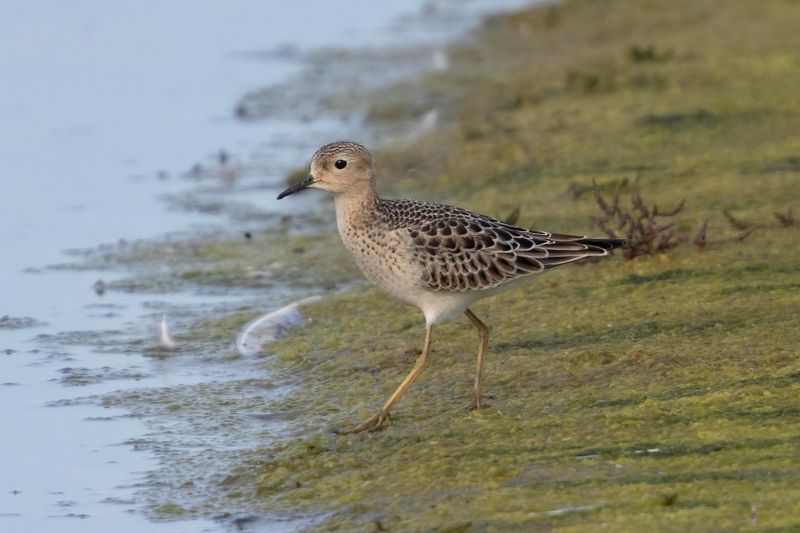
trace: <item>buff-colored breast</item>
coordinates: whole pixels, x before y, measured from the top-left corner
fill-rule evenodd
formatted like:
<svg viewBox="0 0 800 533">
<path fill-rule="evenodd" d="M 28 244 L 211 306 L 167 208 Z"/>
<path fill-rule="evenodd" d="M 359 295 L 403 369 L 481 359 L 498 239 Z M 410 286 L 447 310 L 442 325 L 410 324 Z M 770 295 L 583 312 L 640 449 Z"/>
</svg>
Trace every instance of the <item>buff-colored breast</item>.
<svg viewBox="0 0 800 533">
<path fill-rule="evenodd" d="M 413 305 L 417 304 L 417 295 L 424 290 L 420 283 L 421 275 L 421 265 L 413 263 L 410 251 L 411 240 L 403 232 L 389 230 L 376 220 L 369 224 L 363 224 L 349 218 L 339 221 L 339 230 L 344 245 L 366 278 L 391 295 L 405 302 Z"/>
</svg>

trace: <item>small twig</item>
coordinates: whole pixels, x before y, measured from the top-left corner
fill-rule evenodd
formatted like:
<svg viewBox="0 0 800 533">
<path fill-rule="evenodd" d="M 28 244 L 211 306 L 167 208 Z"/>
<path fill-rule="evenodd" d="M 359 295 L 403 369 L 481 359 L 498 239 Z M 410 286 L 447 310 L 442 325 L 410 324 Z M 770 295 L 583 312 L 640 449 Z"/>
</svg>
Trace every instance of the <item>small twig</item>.
<svg viewBox="0 0 800 533">
<path fill-rule="evenodd" d="M 705 247 L 707 243 L 707 236 L 708 220 L 704 220 L 703 224 L 693 240 L 693 244 L 701 248 Z"/>
<path fill-rule="evenodd" d="M 785 213 L 773 213 L 783 227 L 788 227 L 792 226 L 796 224 L 796 220 L 793 214 L 792 208 L 790 206 Z"/>
<path fill-rule="evenodd" d="M 515 225 L 518 221 L 520 216 L 521 210 L 520 206 L 515 206 L 511 212 L 504 218 L 504 223 L 511 225 Z"/>
<path fill-rule="evenodd" d="M 673 209 L 667 212 L 662 213 L 658 213 L 659 216 L 667 216 L 669 217 L 674 216 L 683 211 L 685 204 L 686 200 L 682 199 Z"/>
<path fill-rule="evenodd" d="M 758 224 L 756 224 L 743 231 L 738 235 L 733 237 L 731 241 L 738 242 L 742 242 L 752 234 L 757 229 L 758 229 L 762 226 Z"/>
<path fill-rule="evenodd" d="M 734 236 L 726 238 L 715 240 L 710 240 L 707 242 L 707 246 L 716 246 L 716 245 L 734 242 L 738 243 L 743 241 L 753 234 L 755 231 L 763 226 L 759 224 L 755 224 Z"/>
<path fill-rule="evenodd" d="M 723 214 L 730 224 L 736 229 L 740 230 L 744 230 L 754 225 L 750 223 L 737 218 L 728 210 L 724 208 Z"/>
<path fill-rule="evenodd" d="M 665 211 L 660 210 L 656 203 L 649 208 L 640 194 L 634 194 L 630 195 L 631 209 L 626 211 L 621 208 L 619 200 L 621 188 L 617 188 L 613 198 L 613 202 L 608 202 L 601 193 L 597 182 L 593 179 L 592 188 L 596 202 L 605 217 L 590 217 L 592 222 L 612 238 L 617 238 L 620 233 L 627 243 L 622 252 L 626 258 L 630 259 L 643 255 L 653 255 L 664 252 L 678 245 L 681 240 L 674 235 L 673 230 L 675 223 L 666 219 L 673 217 L 684 209 L 685 199 L 672 208 Z"/>
<path fill-rule="evenodd" d="M 611 216 L 617 211 L 615 209 L 611 209 L 605 201 L 600 194 L 599 188 L 594 177 L 592 181 L 594 198 L 601 209 L 606 215 Z"/>
</svg>

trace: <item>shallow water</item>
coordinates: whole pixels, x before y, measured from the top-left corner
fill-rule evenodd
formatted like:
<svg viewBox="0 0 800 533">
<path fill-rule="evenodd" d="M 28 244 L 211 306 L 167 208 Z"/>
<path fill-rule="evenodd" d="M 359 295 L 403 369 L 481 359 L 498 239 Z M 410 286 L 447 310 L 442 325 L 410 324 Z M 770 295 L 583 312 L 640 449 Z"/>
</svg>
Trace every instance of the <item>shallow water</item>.
<svg viewBox="0 0 800 533">
<path fill-rule="evenodd" d="M 354 127 L 338 119 L 321 117 L 310 122 L 299 116 L 240 122 L 232 112 L 237 99 L 247 92 L 294 78 L 304 67 L 303 58 L 312 51 L 331 46 L 382 46 L 442 41 L 459 33 L 482 12 L 525 2 L 424 2 L 420 0 L 380 4 L 359 0 L 332 3 L 314 0 L 275 5 L 249 0 L 227 3 L 185 0 L 155 5 L 83 0 L 71 3 L 41 0 L 0 7 L 0 71 L 8 82 L 0 85 L 0 162 L 0 246 L 0 316 L 34 319 L 25 327 L 5 327 L 15 321 L 0 322 L 0 513 L 2 531 L 105 531 L 112 522 L 116 531 L 175 530 L 174 524 L 149 521 L 139 510 L 153 492 L 152 471 L 164 466 L 161 451 L 200 448 L 217 452 L 248 445 L 241 435 L 268 440 L 286 423 L 248 412 L 229 433 L 191 423 L 201 412 L 177 422 L 102 401 L 110 393 L 120 396 L 136 391 L 179 395 L 182 386 L 235 383 L 234 393 L 275 398 L 287 391 L 248 382 L 268 379 L 259 361 L 186 353 L 153 358 L 158 320 L 165 311 L 169 320 L 208 315 L 249 302 L 266 311 L 283 305 L 291 294 L 279 289 L 257 295 L 243 290 L 218 296 L 189 291 L 144 293 L 95 290 L 129 274 L 125 271 L 51 267 L 81 261 L 63 251 L 111 242 L 175 234 L 177 239 L 226 224 L 237 225 L 205 210 L 177 206 L 174 200 L 192 194 L 203 201 L 246 202 L 275 211 L 313 205 L 313 196 L 286 206 L 272 201 L 288 170 L 305 161 L 316 145 Z M 180 531 L 205 531 L 234 527 L 296 530 L 306 523 L 259 518 L 242 524 L 223 519 L 182 520 Z M 229 168 L 218 165 L 220 149 L 232 156 Z M 224 183 L 228 170 L 236 174 L 236 184 Z M 231 331 L 231 353 L 235 353 L 235 331 Z"/>
</svg>

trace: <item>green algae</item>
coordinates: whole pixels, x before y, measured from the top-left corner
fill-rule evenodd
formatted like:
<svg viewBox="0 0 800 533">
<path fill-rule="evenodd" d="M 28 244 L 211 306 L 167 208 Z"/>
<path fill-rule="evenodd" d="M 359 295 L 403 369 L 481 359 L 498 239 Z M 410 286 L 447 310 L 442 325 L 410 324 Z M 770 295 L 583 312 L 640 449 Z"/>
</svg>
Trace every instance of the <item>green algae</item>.
<svg viewBox="0 0 800 533">
<path fill-rule="evenodd" d="M 597 265 L 552 273 L 552 286 L 540 287 L 533 300 L 521 290 L 481 304 L 476 309 L 495 329 L 487 372 L 487 389 L 495 396 L 489 409 L 471 416 L 459 408 L 467 404 L 474 338 L 465 323 L 439 327 L 434 338 L 434 363 L 398 409 L 388 430 L 378 435 L 337 437 L 322 432 L 269 451 L 254 482 L 258 496 L 313 510 L 320 502 L 341 512 L 325 526 L 369 528 L 365 518 L 379 511 L 387 527 L 411 528 L 445 526 L 471 509 L 473 527 L 523 526 L 541 519 L 541 513 L 576 505 L 603 505 L 588 513 L 592 520 L 634 529 L 651 519 L 665 527 L 672 523 L 745 525 L 751 504 L 768 511 L 775 524 L 796 525 L 791 515 L 779 512 L 798 492 L 789 488 L 798 481 L 796 430 L 799 421 L 796 399 L 800 386 L 798 356 L 786 339 L 769 335 L 795 327 L 797 294 L 775 295 L 768 312 L 752 314 L 752 304 L 763 297 L 754 294 L 748 301 L 716 295 L 726 276 L 711 285 L 705 277 L 686 277 L 680 292 L 704 292 L 699 300 L 674 297 L 674 288 L 652 287 L 647 301 L 625 306 L 609 302 L 638 298 L 624 294 L 625 284 L 603 286 L 586 298 L 580 289 L 594 285 L 599 274 L 608 281 L 625 278 L 627 270 L 645 271 L 663 268 L 660 261 Z M 309 400 L 306 422 L 323 426 L 369 415 L 412 363 L 419 333 L 408 325 L 418 317 L 370 290 L 335 297 L 330 303 L 308 309 L 313 324 L 272 350 L 300 353 L 294 370 L 309 381 L 302 394 L 286 400 L 284 408 L 299 408 Z M 581 525 L 587 513 L 549 517 L 558 525 Z M 653 502 L 667 493 L 680 495 L 666 515 Z M 366 298 L 370 301 L 370 316 L 357 313 Z M 734 248 L 713 253 L 731 258 Z"/>
<path fill-rule="evenodd" d="M 486 368 L 487 410 L 467 413 L 477 337 L 465 319 L 435 328 L 432 364 L 399 404 L 386 430 L 377 434 L 337 436 L 331 430 L 370 417 L 415 362 L 423 337 L 421 314 L 362 285 L 303 308 L 308 321 L 265 349 L 271 383 L 239 382 L 110 395 L 106 404 L 129 407 L 141 416 L 167 411 L 184 421 L 183 431 L 253 436 L 252 450 L 206 451 L 187 460 L 177 456 L 157 479 L 180 497 L 154 503 L 152 514 L 167 519 L 232 510 L 302 513 L 323 516 L 319 530 L 524 530 L 556 527 L 571 531 L 800 529 L 794 507 L 800 495 L 800 318 L 800 265 L 797 227 L 779 227 L 772 214 L 800 204 L 800 101 L 795 92 L 800 83 L 800 6 L 795 2 L 576 0 L 491 18 L 470 39 L 449 50 L 452 67 L 370 94 L 358 91 L 375 126 L 389 130 L 428 109 L 439 109 L 441 120 L 436 132 L 375 150 L 380 188 L 385 193 L 453 203 L 500 217 L 519 208 L 519 225 L 565 232 L 590 233 L 589 216 L 600 214 L 590 194 L 593 178 L 605 194 L 621 189 L 666 206 L 687 200 L 677 230 L 687 234 L 707 219 L 710 245 L 703 249 L 686 244 L 664 255 L 624 262 L 621 257 L 555 270 L 526 287 L 477 304 L 473 310 L 493 328 Z M 219 291 L 342 286 L 358 276 L 338 241 L 329 216 L 289 217 L 275 229 L 255 227 L 250 238 L 225 234 L 122 245 L 90 254 L 88 267 L 127 265 L 142 274 L 108 284 L 111 289 L 161 292 L 190 286 Z M 195 353 L 216 355 L 232 365 L 234 332 L 259 311 L 244 305 L 215 316 L 191 316 L 178 339 Z M 748 240 L 721 242 L 740 233 L 725 212 L 761 226 Z M 288 394 L 275 397 L 258 392 L 274 383 L 295 385 Z M 257 426 L 268 419 L 286 422 L 279 435 Z M 267 220 L 258 213 L 240 209 L 239 219 Z"/>
<path fill-rule="evenodd" d="M 689 229 L 708 219 L 710 240 L 736 235 L 723 210 L 763 225 L 750 239 L 700 249 L 687 244 L 666 255 L 623 262 L 620 258 L 553 271 L 529 286 L 480 303 L 473 309 L 494 329 L 485 373 L 491 406 L 478 413 L 467 413 L 476 338 L 465 319 L 435 328 L 432 364 L 400 403 L 385 432 L 338 437 L 329 430 L 370 416 L 412 366 L 422 340 L 421 315 L 365 287 L 305 307 L 310 322 L 270 347 L 268 364 L 277 377 L 299 379 L 303 386 L 273 407 L 294 421 L 283 443 L 256 450 L 226 483 L 227 496 L 270 509 L 331 513 L 317 527 L 322 530 L 512 530 L 559 527 L 568 530 L 730 530 L 799 528 L 800 520 L 792 510 L 800 494 L 800 353 L 800 269 L 797 228 L 779 228 L 772 215 L 800 202 L 800 175 L 794 161 L 800 148 L 800 33 L 800 10 L 795 2 L 577 1 L 491 18 L 470 41 L 452 49 L 453 67 L 374 96 L 371 118 L 388 121 L 423 102 L 441 109 L 445 121 L 435 133 L 376 151 L 382 189 L 500 214 L 520 206 L 520 224 L 568 232 L 587 232 L 589 215 L 598 213 L 588 192 L 593 177 L 608 191 L 623 183 L 664 206 L 688 199 L 680 224 Z"/>
<path fill-rule="evenodd" d="M 162 515 L 166 516 L 175 517 L 179 517 L 185 514 L 186 510 L 178 504 L 172 503 L 166 503 L 161 505 L 157 508 L 157 512 Z"/>
<path fill-rule="evenodd" d="M 267 226 L 249 231 L 249 238 L 240 234 L 218 233 L 201 235 L 183 240 L 173 238 L 127 242 L 109 249 L 84 251 L 84 261 L 76 267 L 99 269 L 124 266 L 130 273 L 126 277 L 106 283 L 106 289 L 127 292 L 144 292 L 161 293 L 196 287 L 214 290 L 273 288 L 288 285 L 298 289 L 313 287 L 332 288 L 352 280 L 356 271 L 337 241 L 338 237 L 330 231 L 331 225 L 326 222 L 322 232 L 319 224 L 313 222 L 313 216 L 305 216 L 296 221 L 300 230 L 290 232 L 288 228 Z"/>
</svg>

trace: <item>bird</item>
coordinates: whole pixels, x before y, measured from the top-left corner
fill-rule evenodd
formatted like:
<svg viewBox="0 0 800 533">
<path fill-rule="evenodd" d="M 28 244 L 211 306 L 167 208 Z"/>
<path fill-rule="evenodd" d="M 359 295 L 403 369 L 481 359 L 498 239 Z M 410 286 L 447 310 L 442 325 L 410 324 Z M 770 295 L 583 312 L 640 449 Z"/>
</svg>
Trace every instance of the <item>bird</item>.
<svg viewBox="0 0 800 533">
<path fill-rule="evenodd" d="M 449 205 L 405 199 L 384 199 L 377 194 L 375 168 L 371 154 L 363 145 L 350 141 L 339 141 L 327 144 L 318 149 L 311 159 L 309 175 L 280 193 L 277 200 L 308 189 L 320 189 L 333 194 L 338 232 L 345 247 L 367 279 L 396 299 L 419 308 L 425 317 L 425 331 L 422 351 L 410 372 L 374 416 L 355 426 L 339 430 L 343 434 L 382 430 L 396 403 L 429 364 L 433 326 L 465 314 L 478 333 L 478 348 L 472 400 L 468 409 L 480 409 L 484 404 L 482 385 L 484 363 L 490 329 L 469 307 L 478 300 L 518 286 L 529 281 L 548 269 L 590 257 L 604 256 L 625 244 L 625 240 L 571 235 L 526 229 L 473 211 Z"/>
</svg>

